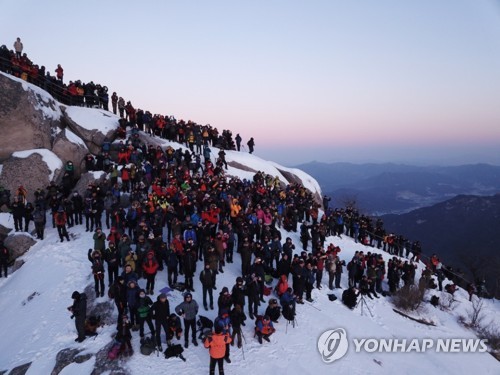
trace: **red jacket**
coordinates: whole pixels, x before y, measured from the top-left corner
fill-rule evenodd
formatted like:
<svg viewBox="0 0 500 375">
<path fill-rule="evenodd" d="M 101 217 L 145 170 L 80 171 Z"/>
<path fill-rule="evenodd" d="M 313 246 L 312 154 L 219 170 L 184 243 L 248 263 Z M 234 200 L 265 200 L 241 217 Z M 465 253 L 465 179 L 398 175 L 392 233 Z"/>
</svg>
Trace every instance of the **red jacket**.
<svg viewBox="0 0 500 375">
<path fill-rule="evenodd" d="M 62 226 L 66 224 L 67 220 L 67 217 L 65 212 L 56 212 L 54 215 L 55 224 L 58 226 Z"/>
<path fill-rule="evenodd" d="M 154 259 L 154 255 L 152 252 L 148 252 L 147 257 L 147 258 L 144 262 L 142 267 L 145 273 L 151 275 L 156 273 L 159 266 L 158 262 Z"/>
</svg>

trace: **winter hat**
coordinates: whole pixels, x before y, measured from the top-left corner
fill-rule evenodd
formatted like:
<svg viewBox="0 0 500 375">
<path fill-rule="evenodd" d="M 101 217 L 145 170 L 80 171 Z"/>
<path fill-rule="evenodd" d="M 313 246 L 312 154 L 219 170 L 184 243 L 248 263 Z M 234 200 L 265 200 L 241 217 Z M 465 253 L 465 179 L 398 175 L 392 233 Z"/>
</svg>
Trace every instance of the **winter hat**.
<svg viewBox="0 0 500 375">
<path fill-rule="evenodd" d="M 79 299 L 80 297 L 80 293 L 78 291 L 74 291 L 72 294 L 71 298 L 74 299 Z"/>
<path fill-rule="evenodd" d="M 215 328 L 215 333 L 218 334 L 222 333 L 222 327 L 218 325 L 216 325 Z"/>
<path fill-rule="evenodd" d="M 158 299 L 166 299 L 167 297 L 167 295 L 165 293 L 161 293 L 158 297 Z"/>
<path fill-rule="evenodd" d="M 236 279 L 236 283 L 243 283 L 243 278 L 241 277 L 237 277 Z"/>
<path fill-rule="evenodd" d="M 221 294 L 229 293 L 229 289 L 227 287 L 223 287 L 220 293 Z"/>
<path fill-rule="evenodd" d="M 184 299 L 188 298 L 192 298 L 192 294 L 190 293 L 185 293 L 184 295 Z"/>
</svg>

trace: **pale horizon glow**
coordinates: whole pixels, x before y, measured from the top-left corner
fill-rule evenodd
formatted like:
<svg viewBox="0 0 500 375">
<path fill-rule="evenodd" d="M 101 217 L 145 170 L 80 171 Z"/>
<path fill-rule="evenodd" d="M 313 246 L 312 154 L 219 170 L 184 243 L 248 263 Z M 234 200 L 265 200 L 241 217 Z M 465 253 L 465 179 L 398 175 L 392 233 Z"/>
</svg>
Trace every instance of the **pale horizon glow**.
<svg viewBox="0 0 500 375">
<path fill-rule="evenodd" d="M 88 1 L 84 2 L 4 0 L 0 17 L 0 43 L 10 48 L 17 36 L 24 42 L 24 50 L 33 61 L 53 72 L 59 62 L 65 70 L 65 82 L 78 79 L 103 84 L 139 108 L 225 129 L 241 134 L 244 144 L 253 135 L 256 143 L 255 151 L 258 156 L 287 165 L 295 165 L 311 161 L 394 162 L 424 164 L 500 163 L 500 2 L 493 0 L 475 2 L 459 0 L 404 2 L 395 0 L 344 2 L 325 1 L 309 2 L 289 0 L 242 2 L 216 0 L 209 2 L 182 2 Z"/>
</svg>

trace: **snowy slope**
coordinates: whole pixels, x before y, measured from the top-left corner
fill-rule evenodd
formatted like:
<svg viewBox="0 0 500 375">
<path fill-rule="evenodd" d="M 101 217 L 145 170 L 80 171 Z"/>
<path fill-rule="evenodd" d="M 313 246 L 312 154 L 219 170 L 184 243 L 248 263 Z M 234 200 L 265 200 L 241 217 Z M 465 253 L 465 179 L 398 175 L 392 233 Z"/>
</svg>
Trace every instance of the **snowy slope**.
<svg viewBox="0 0 500 375">
<path fill-rule="evenodd" d="M 108 132 L 117 129 L 119 117 L 115 115 L 111 112 L 96 108 L 89 108 L 74 106 L 68 106 L 65 110 L 66 114 L 78 125 L 88 130 L 96 129 L 106 135 Z"/>
<path fill-rule="evenodd" d="M 368 302 L 374 318 L 365 312 L 348 310 L 338 301 L 330 302 L 327 297 L 327 288 L 313 291 L 314 304 L 298 306 L 297 327 L 293 328 L 282 320 L 276 325 L 277 333 L 271 337 L 271 343 L 259 344 L 253 337 L 253 323 L 248 323 L 244 330 L 246 342 L 243 348 L 245 359 L 241 350 L 231 348 L 233 363 L 226 366 L 228 374 L 247 374 L 254 371 L 263 374 L 320 374 L 329 371 L 350 374 L 425 373 L 460 374 L 473 373 L 480 366 L 482 374 L 499 374 L 499 363 L 488 354 L 446 354 L 442 353 L 386 354 L 353 353 L 353 347 L 341 361 L 328 365 L 323 363 L 317 350 L 317 338 L 327 329 L 343 327 L 351 337 L 418 338 L 465 338 L 474 336 L 456 323 L 456 315 L 469 304 L 464 291 L 459 291 L 459 308 L 451 314 L 429 307 L 421 314 L 435 322 L 437 327 L 425 326 L 395 314 L 390 304 L 383 298 Z M 90 266 L 85 253 L 94 244 L 90 234 L 82 232 L 82 226 L 70 229 L 78 238 L 68 243 L 60 243 L 55 229 L 49 229 L 47 238 L 34 246 L 24 258 L 27 263 L 7 279 L 0 279 L 0 329 L 2 336 L 0 343 L 0 369 L 8 369 L 33 360 L 28 374 L 49 374 L 54 365 L 57 352 L 66 347 L 84 348 L 86 353 L 95 353 L 110 341 L 113 327 L 105 326 L 95 340 L 88 339 L 82 344 L 74 344 L 75 330 L 66 308 L 71 302 L 70 296 L 73 290 L 81 290 L 91 282 Z M 204 348 L 191 346 L 185 353 L 187 363 L 174 359 L 168 360 L 155 356 L 145 357 L 139 354 L 138 334 L 135 334 L 133 343 L 136 353 L 124 366 L 133 374 L 158 374 L 163 374 L 166 368 L 189 374 L 206 373 L 209 356 Z M 342 247 L 341 259 L 350 259 L 355 250 L 368 250 L 348 238 L 328 238 L 328 242 Z M 240 266 L 239 256 L 235 256 L 235 263 L 228 265 L 218 279 L 218 287 L 233 285 Z M 89 374 L 92 368 L 91 363 L 71 364 L 70 374 Z M 486 300 L 487 316 L 499 324 L 498 306 Z M 180 293 L 175 291 L 170 298 L 171 309 L 183 300 Z M 157 275 L 158 289 L 166 286 L 166 270 Z M 196 277 L 194 299 L 201 303 L 201 287 Z M 284 236 L 289 236 L 298 244 L 298 235 L 284 232 Z M 211 318 L 215 317 L 215 311 L 205 313 L 202 309 L 201 313 Z M 265 305 L 258 310 L 263 313 Z M 144 279 L 139 284 L 144 287 Z"/>
<path fill-rule="evenodd" d="M 405 354 L 355 353 L 351 345 L 347 356 L 332 364 L 324 364 L 317 349 L 317 340 L 326 329 L 345 328 L 350 338 L 463 338 L 474 337 L 473 333 L 465 329 L 457 323 L 457 317 L 465 312 L 470 305 L 463 290 L 457 291 L 459 303 L 453 312 L 444 312 L 427 305 L 419 315 L 436 323 L 436 327 L 422 325 L 394 313 L 387 299 L 367 300 L 374 317 L 358 309 L 352 311 L 343 306 L 340 301 L 340 291 L 335 291 L 339 300 L 330 303 L 324 277 L 322 290 L 313 290 L 313 304 L 298 305 L 297 326 L 293 328 L 280 319 L 270 343 L 259 344 L 253 337 L 253 322 L 248 322 L 244 329 L 245 342 L 242 350 L 231 347 L 231 357 L 234 363 L 225 365 L 227 374 L 323 374 L 333 372 L 340 374 L 475 374 L 500 374 L 500 364 L 489 354 L 436 353 L 432 352 Z M 71 292 L 81 290 L 93 283 L 86 251 L 93 246 L 92 234 L 82 231 L 82 226 L 71 228 L 72 241 L 60 243 L 56 231 L 48 223 L 46 240 L 38 242 L 24 257 L 25 265 L 6 279 L 0 279 L 0 372 L 33 361 L 27 375 L 49 375 L 55 365 L 57 352 L 65 348 L 83 348 L 85 353 L 96 353 L 111 342 L 115 327 L 110 325 L 101 328 L 96 339 L 88 339 L 79 345 L 73 341 L 76 336 L 74 322 L 66 309 L 71 303 Z M 190 347 L 185 351 L 186 363 L 176 359 L 166 360 L 162 357 L 140 355 L 138 334 L 134 333 L 133 345 L 136 352 L 132 358 L 123 361 L 123 365 L 130 373 L 151 375 L 164 373 L 201 374 L 208 372 L 209 353 L 202 346 Z M 281 171 L 297 175 L 309 189 L 321 195 L 317 182 L 305 173 L 262 160 L 257 156 L 242 152 L 226 151 L 226 159 L 231 165 L 226 173 L 251 180 L 255 171 L 262 171 L 286 181 Z M 106 129 L 109 118 L 102 111 L 71 107 L 68 114 L 80 124 L 88 124 L 89 128 Z M 349 261 L 356 250 L 374 251 L 348 238 L 329 237 L 326 244 L 333 243 L 341 247 L 340 258 Z M 222 286 L 232 287 L 240 269 L 240 257 L 235 253 L 235 262 L 226 266 L 224 273 L 218 276 L 216 298 Z M 93 357 L 85 363 L 68 365 L 61 374 L 86 375 L 92 372 L 96 359 Z M 492 301 L 485 301 L 485 310 L 492 325 L 500 324 L 499 306 Z M 201 287 L 197 276 L 201 268 L 200 262 L 195 282 L 194 298 L 201 304 Z M 157 291 L 167 285 L 166 270 L 157 275 Z M 183 300 L 179 292 L 173 292 L 169 298 L 171 309 Z M 300 252 L 299 234 L 283 232 L 283 238 L 291 237 L 296 245 L 296 251 Z M 0 223 L 10 228 L 14 224 L 7 214 L 0 214 Z M 181 147 L 176 144 L 150 137 L 151 143 Z M 206 312 L 202 309 L 199 313 L 215 319 L 215 311 Z M 218 150 L 212 147 L 212 157 L 215 162 Z M 145 280 L 139 280 L 140 287 L 145 287 Z M 267 305 L 263 305 L 258 312 L 263 313 Z M 346 273 L 341 286 L 346 287 Z M 104 302 L 107 296 L 98 300 Z"/>
</svg>

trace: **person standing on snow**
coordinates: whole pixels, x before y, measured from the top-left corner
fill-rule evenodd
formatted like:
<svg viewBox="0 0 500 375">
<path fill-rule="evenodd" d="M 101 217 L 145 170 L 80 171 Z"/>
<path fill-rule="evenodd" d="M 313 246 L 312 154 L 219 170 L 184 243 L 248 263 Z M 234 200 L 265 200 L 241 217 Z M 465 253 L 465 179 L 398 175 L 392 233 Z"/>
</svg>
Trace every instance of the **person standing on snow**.
<svg viewBox="0 0 500 375">
<path fill-rule="evenodd" d="M 249 141 L 247 143 L 249 149 L 249 153 L 252 154 L 254 150 L 255 143 L 253 137 L 251 137 Z"/>
<path fill-rule="evenodd" d="M 78 335 L 75 341 L 77 342 L 81 342 L 85 340 L 85 322 L 87 310 L 87 306 L 86 295 L 77 291 L 73 291 L 71 298 L 74 300 L 72 306 L 69 306 L 68 309 L 72 314 L 71 319 L 75 318 L 75 325 Z"/>
<path fill-rule="evenodd" d="M 196 337 L 196 316 L 198 313 L 198 305 L 196 301 L 192 299 L 192 294 L 187 292 L 184 296 L 184 301 L 175 308 L 175 312 L 180 316 L 184 318 L 184 329 L 185 343 L 184 347 L 188 348 L 189 331 L 191 327 L 192 342 L 195 346 L 199 346 Z"/>
<path fill-rule="evenodd" d="M 242 138 L 241 137 L 238 132 L 235 138 L 237 149 L 238 153 L 240 151 Z"/>
<path fill-rule="evenodd" d="M 214 329 L 214 333 L 208 336 L 207 337 L 204 342 L 204 347 L 209 349 L 210 359 L 209 372 L 211 375 L 215 374 L 215 368 L 217 364 L 218 366 L 220 375 L 224 374 L 223 364 L 226 353 L 226 345 L 232 342 L 232 340 L 229 333 L 223 333 L 221 326 L 217 325 Z"/>
</svg>

